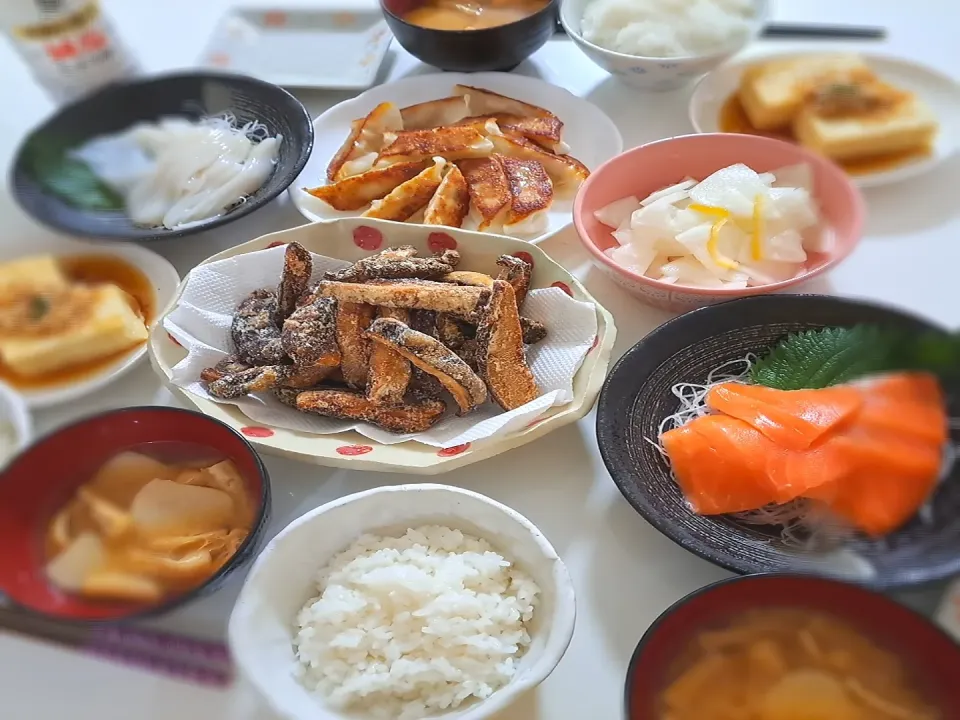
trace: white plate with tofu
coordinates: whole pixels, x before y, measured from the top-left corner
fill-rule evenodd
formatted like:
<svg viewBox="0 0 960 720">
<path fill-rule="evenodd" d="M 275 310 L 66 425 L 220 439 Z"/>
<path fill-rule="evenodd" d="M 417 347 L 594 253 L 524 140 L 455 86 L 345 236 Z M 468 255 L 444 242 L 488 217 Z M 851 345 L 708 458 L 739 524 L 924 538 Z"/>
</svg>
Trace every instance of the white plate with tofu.
<svg viewBox="0 0 960 720">
<path fill-rule="evenodd" d="M 0 254 L 0 379 L 18 392 L 30 408 L 43 408 L 72 401 L 100 388 L 131 368 L 145 353 L 148 334 L 156 320 L 166 312 L 180 281 L 174 266 L 155 253 L 134 245 L 105 244 L 59 239 L 38 248 L 33 255 L 16 254 L 12 249 Z"/>
<path fill-rule="evenodd" d="M 912 61 L 891 56 L 865 53 L 791 53 L 758 56 L 719 68 L 700 80 L 690 100 L 689 117 L 697 133 L 732 132 L 767 135 L 797 142 L 831 158 L 846 169 L 859 187 L 872 187 L 911 178 L 928 171 L 954 154 L 960 146 L 960 86 L 947 75 Z"/>
<path fill-rule="evenodd" d="M 374 88 L 325 112 L 314 121 L 315 141 L 310 160 L 290 191 L 295 206 L 311 221 L 360 216 L 486 231 L 538 243 L 570 225 L 573 195 L 591 170 L 622 151 L 622 138 L 613 121 L 592 103 L 539 79 L 507 73 L 446 74 L 411 77 Z M 315 188 L 316 197 L 304 189 Z"/>
</svg>

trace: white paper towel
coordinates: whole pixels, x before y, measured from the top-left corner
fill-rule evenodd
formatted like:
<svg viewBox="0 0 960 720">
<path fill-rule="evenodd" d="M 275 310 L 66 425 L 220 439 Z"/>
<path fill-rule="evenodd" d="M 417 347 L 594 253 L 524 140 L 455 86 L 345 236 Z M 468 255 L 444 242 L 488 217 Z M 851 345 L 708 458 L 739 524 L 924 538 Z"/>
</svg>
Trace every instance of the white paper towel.
<svg viewBox="0 0 960 720">
<path fill-rule="evenodd" d="M 397 435 L 363 422 L 345 421 L 299 412 L 282 404 L 269 392 L 228 401 L 212 398 L 198 378 L 203 369 L 214 365 L 232 350 L 230 328 L 234 310 L 243 299 L 256 289 L 275 287 L 279 281 L 285 249 L 278 247 L 233 257 L 198 267 L 191 272 L 178 305 L 164 320 L 164 327 L 188 352 L 188 356 L 172 369 L 172 383 L 191 393 L 211 400 L 235 405 L 254 422 L 264 425 L 317 434 L 332 434 L 352 429 L 377 442 L 391 444 L 412 439 L 436 447 L 449 447 L 519 430 L 537 418 L 552 406 L 565 404 L 573 398 L 572 380 L 597 335 L 596 310 L 592 304 L 575 300 L 558 288 L 534 289 L 528 293 L 523 309 L 524 315 L 545 324 L 549 332 L 545 340 L 528 348 L 527 360 L 543 394 L 534 401 L 509 413 L 489 402 L 463 418 L 450 413 L 427 432 L 414 435 Z M 348 262 L 312 254 L 314 279 L 318 279 L 326 272 L 348 266 Z"/>
</svg>

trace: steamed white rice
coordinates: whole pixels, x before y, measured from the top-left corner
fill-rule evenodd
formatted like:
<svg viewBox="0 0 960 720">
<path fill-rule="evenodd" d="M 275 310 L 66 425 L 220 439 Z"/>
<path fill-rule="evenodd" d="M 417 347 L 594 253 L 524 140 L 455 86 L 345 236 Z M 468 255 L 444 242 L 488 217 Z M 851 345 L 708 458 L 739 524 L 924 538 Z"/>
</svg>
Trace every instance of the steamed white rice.
<svg viewBox="0 0 960 720">
<path fill-rule="evenodd" d="M 752 0 L 595 0 L 586 6 L 581 22 L 581 32 L 587 41 L 609 50 L 639 57 L 673 58 L 708 55 L 725 51 L 748 40 L 755 11 Z"/>
<path fill-rule="evenodd" d="M 386 720 L 411 720 L 447 711 L 472 698 L 484 699 L 510 681 L 531 641 L 528 629 L 541 591 L 532 579 L 493 549 L 489 542 L 440 525 L 408 529 L 402 537 L 362 536 L 318 573 L 318 596 L 308 601 L 297 617 L 295 645 L 298 661 L 295 672 L 302 683 L 332 707 Z"/>
</svg>

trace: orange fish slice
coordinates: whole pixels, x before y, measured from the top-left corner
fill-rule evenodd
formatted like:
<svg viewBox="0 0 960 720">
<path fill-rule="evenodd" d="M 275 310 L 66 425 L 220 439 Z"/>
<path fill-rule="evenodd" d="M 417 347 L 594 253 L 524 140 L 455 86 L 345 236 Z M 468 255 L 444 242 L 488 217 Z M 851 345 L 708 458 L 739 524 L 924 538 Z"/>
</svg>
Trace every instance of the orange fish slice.
<svg viewBox="0 0 960 720">
<path fill-rule="evenodd" d="M 780 451 L 771 441 L 742 421 L 721 415 L 713 415 L 698 418 L 661 436 L 661 443 L 667 452 L 678 483 L 694 512 L 703 515 L 731 513 L 758 508 L 773 502 L 776 495 L 763 467 L 768 455 Z"/>
<path fill-rule="evenodd" d="M 707 405 L 714 410 L 743 420 L 781 447 L 793 450 L 803 450 L 810 447 L 820 438 L 854 415 L 863 404 L 862 391 L 852 387 L 834 387 L 825 389 L 785 391 L 759 386 L 732 382 L 719 385 L 710 390 L 706 398 Z"/>
<path fill-rule="evenodd" d="M 945 399 L 939 383 L 934 376 L 923 373 L 899 373 L 856 386 L 863 392 L 865 403 L 858 416 L 858 422 L 878 430 L 886 430 L 905 436 L 925 440 L 941 447 L 949 437 L 948 419 L 945 412 Z"/>
</svg>

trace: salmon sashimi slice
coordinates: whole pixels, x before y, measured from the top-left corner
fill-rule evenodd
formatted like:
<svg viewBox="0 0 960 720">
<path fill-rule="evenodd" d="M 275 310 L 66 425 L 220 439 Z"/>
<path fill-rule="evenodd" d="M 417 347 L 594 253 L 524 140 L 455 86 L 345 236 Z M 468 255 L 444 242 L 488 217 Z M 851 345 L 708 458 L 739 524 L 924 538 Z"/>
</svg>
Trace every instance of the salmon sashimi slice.
<svg viewBox="0 0 960 720">
<path fill-rule="evenodd" d="M 759 386 L 730 382 L 716 386 L 707 394 L 706 403 L 711 409 L 743 420 L 780 446 L 793 450 L 805 450 L 824 435 L 853 416 L 863 404 L 863 393 L 854 387 L 835 387 L 822 389 L 785 391 Z"/>
<path fill-rule="evenodd" d="M 722 415 L 711 415 L 698 418 L 661 436 L 661 444 L 667 452 L 676 479 L 693 511 L 702 515 L 723 514 L 755 509 L 772 502 L 775 494 L 764 468 L 767 455 L 780 450 L 771 441 L 742 421 Z"/>
<path fill-rule="evenodd" d="M 873 537 L 894 531 L 914 516 L 932 492 L 941 473 L 944 444 L 949 441 L 949 420 L 941 387 L 935 377 L 922 373 L 900 373 L 864 382 L 815 390 L 786 391 L 728 382 L 711 389 L 705 401 L 715 414 L 698 417 L 661 436 L 661 443 L 670 460 L 677 481 L 694 511 L 700 514 L 719 514 L 751 510 L 801 497 L 822 501 L 838 516 Z"/>
<path fill-rule="evenodd" d="M 941 386 L 934 376 L 924 373 L 900 373 L 856 385 L 864 392 L 864 406 L 858 416 L 858 422 L 873 428 L 895 432 L 907 437 L 914 437 L 941 446 L 947 442 L 949 435 L 949 424 L 945 408 L 945 399 Z"/>
</svg>

